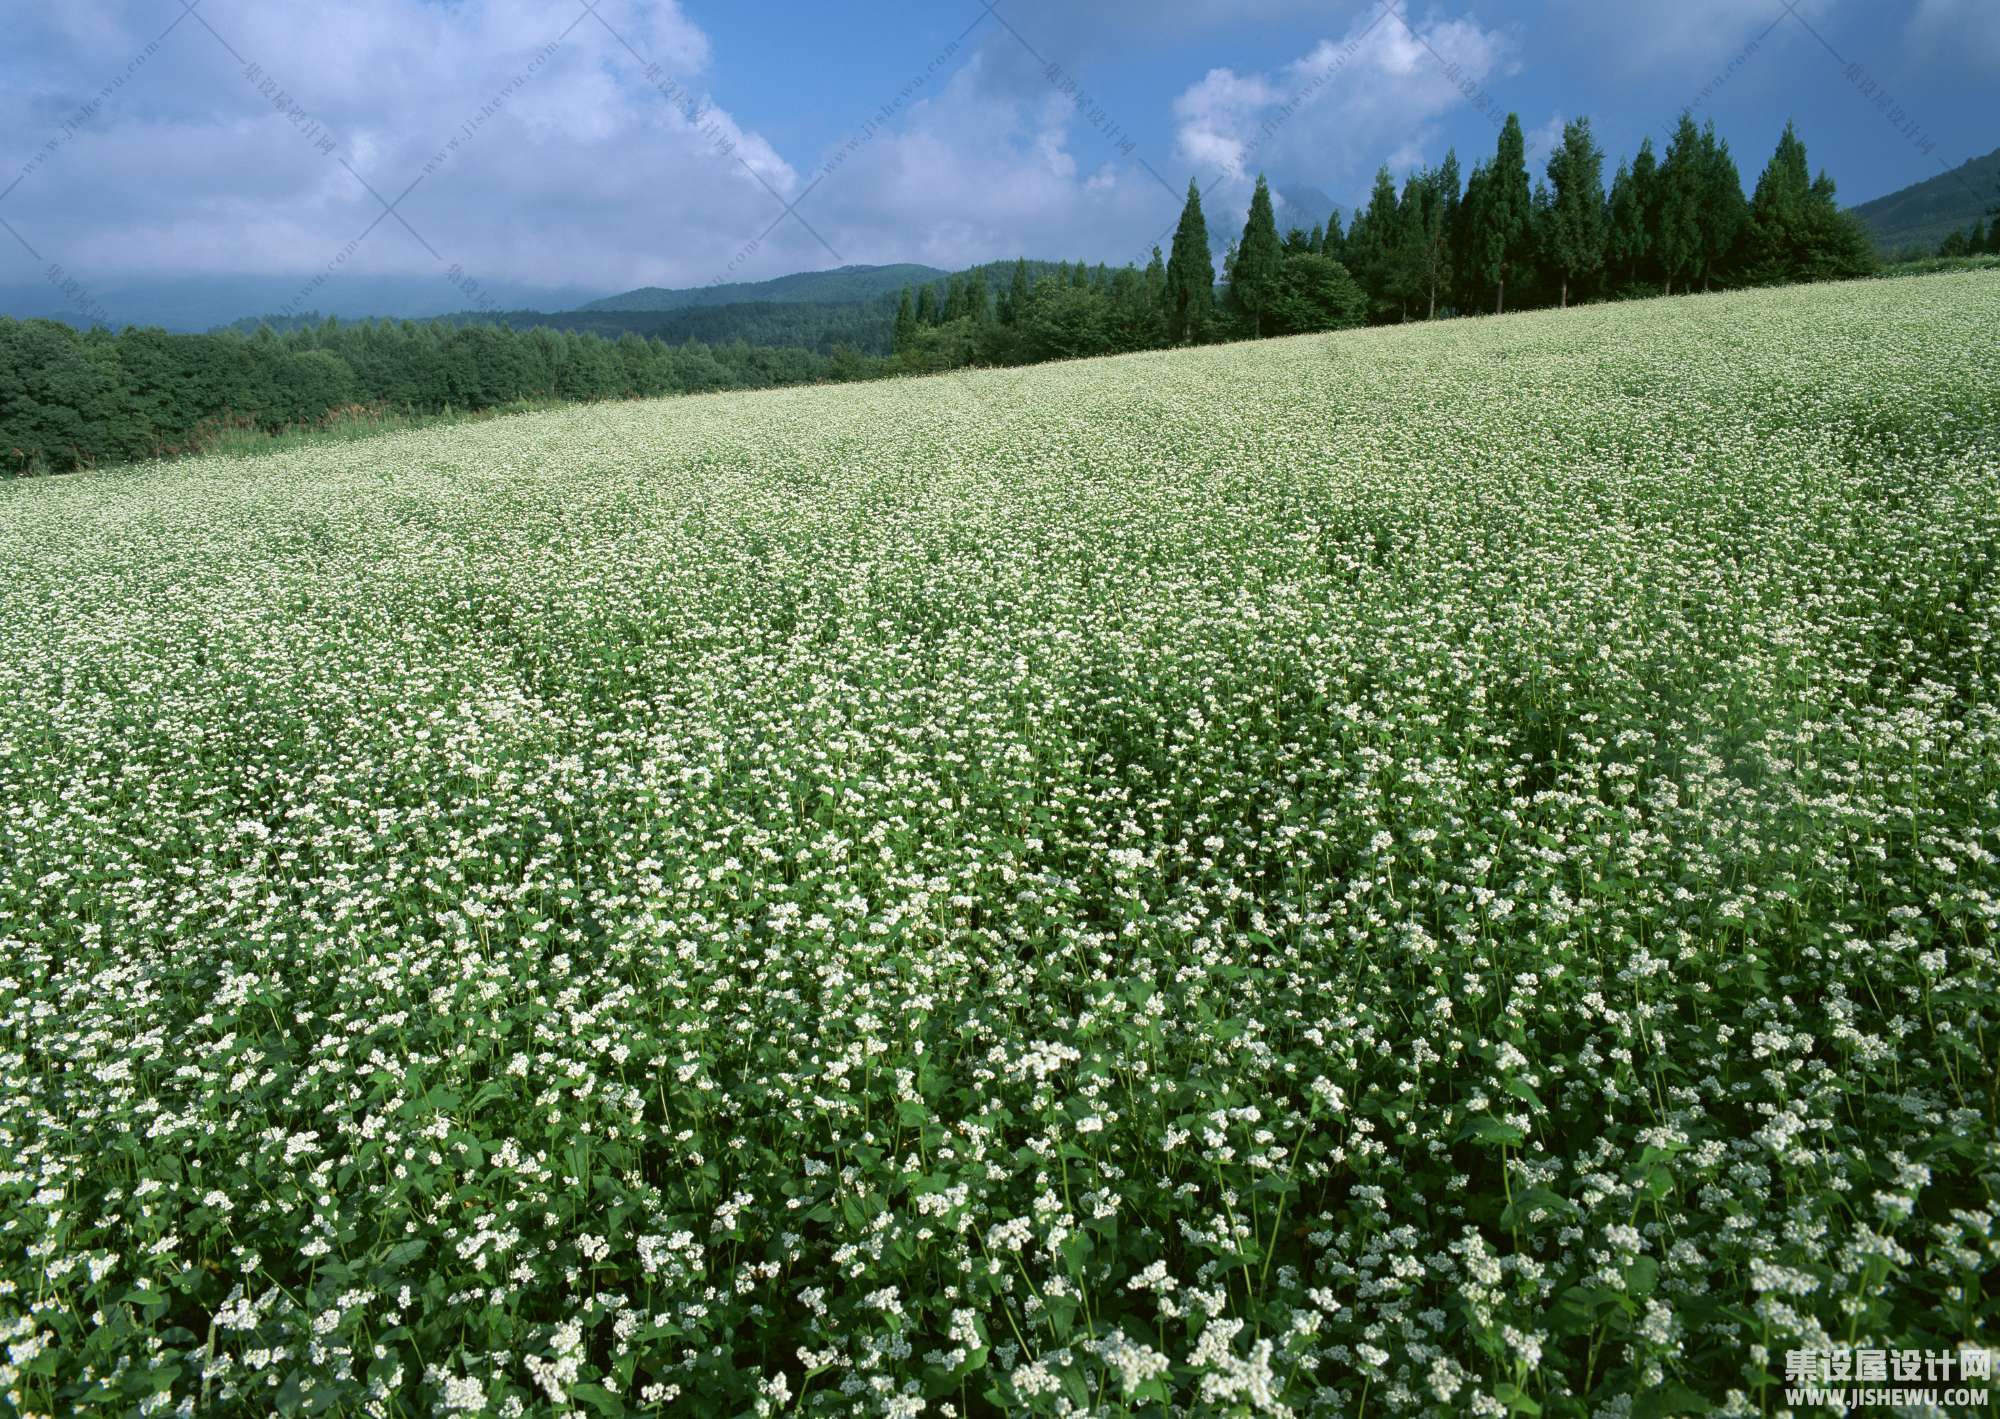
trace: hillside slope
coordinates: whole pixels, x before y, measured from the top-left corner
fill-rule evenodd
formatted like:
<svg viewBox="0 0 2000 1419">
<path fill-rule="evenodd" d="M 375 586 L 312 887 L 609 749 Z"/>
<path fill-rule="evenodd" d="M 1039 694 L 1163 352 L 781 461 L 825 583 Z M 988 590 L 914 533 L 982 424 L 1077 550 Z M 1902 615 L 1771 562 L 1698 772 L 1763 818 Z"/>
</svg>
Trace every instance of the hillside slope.
<svg viewBox="0 0 2000 1419">
<path fill-rule="evenodd" d="M 941 279 L 949 273 L 916 263 L 878 266 L 852 265 L 831 270 L 796 273 L 760 282 L 739 282 L 678 289 L 643 287 L 591 302 L 578 309 L 589 312 L 658 312 L 700 307 L 761 303 L 842 303 L 864 301 L 898 292 L 906 285 Z"/>
<path fill-rule="evenodd" d="M 1970 160 L 1951 171 L 1850 209 L 1865 225 L 1879 250 L 1890 256 L 1907 252 L 1930 253 L 1951 231 L 1963 231 L 2000 205 L 2000 149 Z"/>
</svg>

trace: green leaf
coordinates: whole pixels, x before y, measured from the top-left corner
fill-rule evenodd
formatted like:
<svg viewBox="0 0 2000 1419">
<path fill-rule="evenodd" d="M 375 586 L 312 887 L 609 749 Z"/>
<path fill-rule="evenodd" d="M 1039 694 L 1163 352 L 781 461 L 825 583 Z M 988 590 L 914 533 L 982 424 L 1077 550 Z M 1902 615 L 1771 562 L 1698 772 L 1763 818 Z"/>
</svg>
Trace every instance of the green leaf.
<svg viewBox="0 0 2000 1419">
<path fill-rule="evenodd" d="M 1668 1381 L 1663 1385 L 1645 1390 L 1635 1397 L 1631 1413 L 1633 1419 L 1668 1419 L 1668 1416 L 1699 1415 L 1710 1413 L 1710 1403 L 1697 1393 L 1678 1381 Z"/>
<path fill-rule="evenodd" d="M 1486 1114 L 1477 1114 L 1468 1119 L 1459 1134 L 1459 1141 L 1473 1141 L 1489 1146 L 1509 1146 L 1518 1145 L 1524 1141 L 1525 1136 L 1522 1130 L 1496 1117 Z"/>
<path fill-rule="evenodd" d="M 586 1402 L 599 1412 L 611 1416 L 622 1416 L 627 1412 L 620 1398 L 596 1383 L 583 1382 L 571 1385 L 568 1390 L 572 1396 Z"/>
</svg>

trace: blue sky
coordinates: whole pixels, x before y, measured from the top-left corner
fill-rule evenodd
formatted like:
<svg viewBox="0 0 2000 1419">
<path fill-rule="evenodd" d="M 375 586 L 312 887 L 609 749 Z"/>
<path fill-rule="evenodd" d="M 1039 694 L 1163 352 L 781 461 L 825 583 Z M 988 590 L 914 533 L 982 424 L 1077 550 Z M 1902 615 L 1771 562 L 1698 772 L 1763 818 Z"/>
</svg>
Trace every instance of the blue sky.
<svg viewBox="0 0 2000 1419">
<path fill-rule="evenodd" d="M 602 0 L 594 14 L 575 0 L 264 0 L 69 0 L 58 6 L 3 0 L 9 43 L 0 60 L 1 310 L 96 303 L 115 319 L 132 292 L 167 283 L 225 291 L 245 278 L 324 310 L 394 288 L 448 310 L 483 292 L 514 302 L 906 259 L 948 267 L 1015 255 L 1137 261 L 1171 223 L 1190 175 L 1206 188 L 1217 240 L 1240 219 L 1256 170 L 1268 171 L 1281 197 L 1280 222 L 1306 225 L 1363 198 L 1378 163 L 1402 172 L 1456 147 L 1465 165 L 1491 151 L 1497 114 L 1517 110 L 1542 158 L 1562 118 L 1588 113 L 1614 163 L 1690 103 L 1715 120 L 1752 182 L 1788 116 L 1852 202 L 1894 190 L 2000 145 L 2000 4 L 1993 0 L 1800 0 L 1691 0 L 1643 7 L 1595 0 L 1386 7 L 1376 1 L 1016 0 L 897 4 Z"/>
</svg>

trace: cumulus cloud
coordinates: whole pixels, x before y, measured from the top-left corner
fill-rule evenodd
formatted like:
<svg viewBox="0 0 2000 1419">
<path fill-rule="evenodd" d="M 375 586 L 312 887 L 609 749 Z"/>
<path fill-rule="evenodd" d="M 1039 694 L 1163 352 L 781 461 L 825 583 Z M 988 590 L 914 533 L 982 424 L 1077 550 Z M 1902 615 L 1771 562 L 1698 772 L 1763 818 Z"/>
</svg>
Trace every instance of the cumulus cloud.
<svg viewBox="0 0 2000 1419">
<path fill-rule="evenodd" d="M 0 214 L 77 270 L 261 273 L 289 271 L 421 272 L 456 262 L 468 272 L 547 283 L 659 276 L 697 282 L 721 267 L 798 192 L 800 175 L 764 136 L 709 89 L 710 41 L 673 1 L 602 5 L 605 19 L 521 0 L 479 0 L 447 7 L 406 0 L 352 0 L 340 6 L 297 8 L 212 0 L 162 38 L 159 8 L 126 0 L 45 8 L 20 45 L 34 78 L 0 89 L 0 130 L 32 142 Z"/>
<path fill-rule="evenodd" d="M 1435 140 L 1440 121 L 1469 103 L 1498 117 L 1505 113 L 1504 79 L 1518 69 L 1515 40 L 1505 31 L 1485 28 L 1470 17 L 1411 20 L 1376 11 L 1359 15 L 1341 38 L 1322 40 L 1308 52 L 1273 71 L 1246 73 L 1216 68 L 1181 93 L 1174 103 L 1177 149 L 1183 158 L 1220 176 L 1226 189 L 1238 196 L 1259 171 L 1309 172 L 1352 189 L 1363 186 L 1384 154 L 1392 154 L 1392 167 L 1417 163 Z"/>
<path fill-rule="evenodd" d="M 1030 46 L 991 20 L 928 67 L 913 58 L 914 83 L 820 150 L 783 153 L 715 87 L 713 42 L 673 0 L 609 0 L 596 17 L 525 0 L 362 0 L 308 9 L 211 0 L 160 40 L 160 12 L 138 0 L 84 0 L 35 12 L 19 47 L 35 80 L 0 87 L 0 132 L 41 135 L 0 214 L 73 269 L 111 279 L 130 274 L 442 274 L 447 263 L 489 283 L 690 285 L 856 261 L 922 260 L 948 266 L 1023 252 L 1144 260 L 1140 237 L 1172 217 L 1172 196 L 1142 165 L 1127 129 L 1056 89 Z M 0 280 L 32 275 L 18 250 L 1 257 Z"/>
</svg>

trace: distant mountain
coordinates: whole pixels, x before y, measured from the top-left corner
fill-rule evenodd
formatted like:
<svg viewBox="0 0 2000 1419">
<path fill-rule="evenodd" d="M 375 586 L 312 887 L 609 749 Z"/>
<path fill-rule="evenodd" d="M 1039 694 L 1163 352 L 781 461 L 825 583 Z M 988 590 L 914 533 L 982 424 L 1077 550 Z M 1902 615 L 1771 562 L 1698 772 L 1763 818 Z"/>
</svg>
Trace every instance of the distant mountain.
<svg viewBox="0 0 2000 1419">
<path fill-rule="evenodd" d="M 129 325 L 162 327 L 171 331 L 200 332 L 233 322 L 248 312 L 280 312 L 293 303 L 347 320 L 368 317 L 424 319 L 463 307 L 467 296 L 443 276 L 378 276 L 342 273 L 308 290 L 309 276 L 100 277 L 84 269 L 70 273 L 87 285 L 90 304 L 80 310 L 45 280 L 0 282 L 0 313 L 23 318 L 44 317 L 86 327 L 96 312 L 113 329 Z M 596 297 L 604 288 L 528 284 L 495 280 L 485 286 L 496 305 L 568 309 Z"/>
<path fill-rule="evenodd" d="M 1295 227 L 1309 232 L 1314 225 L 1324 224 L 1328 217 L 1340 204 L 1322 188 L 1307 183 L 1285 183 L 1276 188 L 1277 205 L 1276 218 L 1281 234 Z"/>
<path fill-rule="evenodd" d="M 596 335 L 613 341 L 628 333 L 678 346 L 691 341 L 717 347 L 737 344 L 776 349 L 805 349 L 829 356 L 841 345 L 871 356 L 891 354 L 896 298 L 885 295 L 870 301 L 831 302 L 763 301 L 659 311 L 581 310 L 549 313 L 527 310 L 488 313 L 464 312 L 437 318 L 440 324 L 492 324 L 524 329 L 540 326 Z"/>
<path fill-rule="evenodd" d="M 1868 230 L 1877 247 L 1886 254 L 1895 255 L 1911 249 L 1932 250 L 1954 230 L 1963 231 L 2000 204 L 2000 148 L 1991 153 L 1973 159 L 1952 170 L 1851 209 Z"/>
<path fill-rule="evenodd" d="M 838 303 L 863 301 L 887 294 L 898 294 L 904 285 L 947 278 L 950 272 L 916 263 L 879 266 L 851 265 L 832 270 L 798 273 L 765 281 L 680 289 L 644 287 L 588 303 L 581 310 L 613 312 L 656 312 L 753 303 Z"/>
<path fill-rule="evenodd" d="M 845 268 L 840 271 L 802 273 L 765 282 L 735 283 L 685 292 L 646 288 L 571 309 L 518 308 L 477 311 L 460 309 L 421 317 L 443 325 L 492 325 L 523 329 L 538 327 L 593 334 L 615 341 L 627 333 L 677 346 L 691 341 L 718 347 L 739 344 L 770 349 L 804 349 L 829 356 L 842 347 L 881 357 L 892 352 L 895 315 L 902 290 L 929 284 L 941 300 L 954 275 L 983 277 L 990 301 L 997 302 L 1012 284 L 1016 261 L 1001 259 L 955 273 L 917 264 Z M 280 331 L 321 324 L 329 313 L 313 310 L 294 316 L 245 317 L 222 327 L 251 335 L 264 324 Z M 1058 275 L 1072 280 L 1074 268 L 1063 262 L 1027 260 L 1028 277 L 1037 284 Z M 679 305 L 645 304 L 689 297 L 697 298 Z"/>
</svg>

